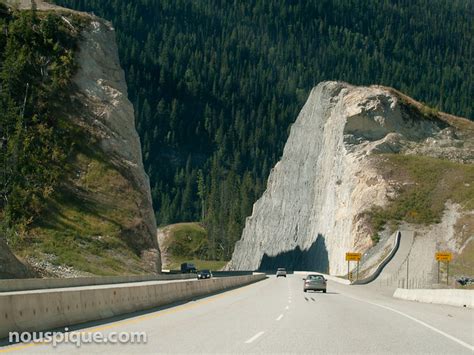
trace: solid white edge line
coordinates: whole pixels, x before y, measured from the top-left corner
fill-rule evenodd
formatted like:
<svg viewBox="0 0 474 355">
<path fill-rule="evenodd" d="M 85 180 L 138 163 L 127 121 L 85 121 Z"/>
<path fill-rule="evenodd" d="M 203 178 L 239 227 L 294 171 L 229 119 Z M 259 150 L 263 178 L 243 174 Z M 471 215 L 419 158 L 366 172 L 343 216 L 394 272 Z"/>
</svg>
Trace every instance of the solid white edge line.
<svg viewBox="0 0 474 355">
<path fill-rule="evenodd" d="M 246 341 L 244 342 L 248 344 L 253 342 L 254 341 L 262 335 L 264 334 L 264 331 L 261 331 L 259 332 L 252 337 Z"/>
<path fill-rule="evenodd" d="M 455 342 L 472 351 L 474 351 L 474 346 L 467 343 L 457 338 L 438 329 L 418 319 L 400 311 L 390 307 L 375 303 L 354 297 L 342 294 L 346 297 L 354 299 L 358 301 L 373 305 L 393 312 L 405 317 L 443 336 Z"/>
<path fill-rule="evenodd" d="M 276 321 L 278 321 L 282 319 L 283 318 L 283 314 L 281 314 L 277 317 Z"/>
</svg>

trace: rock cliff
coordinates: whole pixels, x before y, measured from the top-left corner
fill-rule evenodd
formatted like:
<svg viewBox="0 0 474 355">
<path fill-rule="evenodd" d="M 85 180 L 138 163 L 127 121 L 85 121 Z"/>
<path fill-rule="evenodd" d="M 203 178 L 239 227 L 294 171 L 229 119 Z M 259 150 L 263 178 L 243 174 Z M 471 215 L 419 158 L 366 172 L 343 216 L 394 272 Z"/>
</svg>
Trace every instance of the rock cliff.
<svg viewBox="0 0 474 355">
<path fill-rule="evenodd" d="M 121 232 L 128 245 L 139 251 L 150 267 L 150 271 L 161 271 L 160 256 L 156 236 L 156 223 L 151 198 L 149 180 L 144 170 L 139 136 L 136 131 L 133 107 L 127 96 L 127 88 L 124 73 L 120 65 L 113 26 L 106 21 L 93 17 L 83 34 L 77 59 L 80 68 L 74 78 L 74 83 L 77 89 L 74 99 L 81 109 L 81 114 L 71 117 L 93 136 L 107 159 L 118 172 L 124 180 L 124 185 L 117 191 L 112 191 L 112 195 L 127 194 L 127 189 L 131 189 L 135 196 L 131 202 L 136 205 L 129 223 L 125 223 Z M 124 197 L 123 202 L 129 200 Z M 115 199 L 119 204 L 121 200 Z M 121 205 L 115 207 L 121 209 Z"/>
<path fill-rule="evenodd" d="M 127 96 L 127 89 L 124 73 L 120 65 L 114 29 L 110 23 L 89 14 L 72 11 L 36 0 L 37 11 L 52 11 L 60 16 L 67 26 L 76 26 L 67 17 L 73 14 L 81 25 L 74 29 L 80 32 L 78 47 L 75 56 L 77 70 L 71 83 L 68 102 L 58 104 L 58 115 L 65 117 L 76 127 L 77 133 L 63 181 L 49 201 L 44 212 L 29 229 L 27 238 L 14 248 L 14 253 L 40 275 L 62 277 L 96 274 L 120 274 L 161 272 L 160 254 L 156 236 L 156 224 L 152 204 L 148 177 L 144 171 L 139 137 L 135 129 L 133 107 Z M 7 1 L 22 9 L 31 9 L 31 0 L 17 2 Z M 4 269 L 3 276 L 16 274 Z"/>
<path fill-rule="evenodd" d="M 328 271 L 332 274 L 344 274 L 347 267 L 344 257 L 347 251 L 366 251 L 373 245 L 374 229 L 369 212 L 374 205 L 383 208 L 396 198 L 408 179 L 393 179 L 386 174 L 386 167 L 391 168 L 389 158 L 394 155 L 400 156 L 421 155 L 435 159 L 448 159 L 464 164 L 472 164 L 474 157 L 472 134 L 474 130 L 472 122 L 444 114 L 431 112 L 425 107 L 393 89 L 378 86 L 357 87 L 341 82 L 323 82 L 313 89 L 291 130 L 281 159 L 271 171 L 265 193 L 254 205 L 251 217 L 247 218 L 241 240 L 237 242 L 228 269 L 271 269 L 281 266 L 297 269 Z"/>
</svg>

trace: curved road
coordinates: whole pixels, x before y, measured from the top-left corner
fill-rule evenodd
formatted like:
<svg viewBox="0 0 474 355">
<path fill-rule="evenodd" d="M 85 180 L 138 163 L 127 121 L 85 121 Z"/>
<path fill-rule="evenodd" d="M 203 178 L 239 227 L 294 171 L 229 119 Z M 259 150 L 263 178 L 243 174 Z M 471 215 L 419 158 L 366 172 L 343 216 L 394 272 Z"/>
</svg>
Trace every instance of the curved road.
<svg viewBox="0 0 474 355">
<path fill-rule="evenodd" d="M 103 344 L 84 344 L 79 349 L 70 344 L 62 344 L 54 348 L 50 344 L 28 345 L 16 345 L 0 348 L 0 352 L 72 354 L 81 353 L 139 354 L 166 353 L 310 353 L 318 354 L 339 353 L 343 354 L 354 353 L 390 353 L 411 354 L 420 353 L 443 354 L 474 354 L 474 311 L 469 309 L 417 303 L 393 299 L 364 286 L 349 286 L 328 282 L 328 294 L 316 293 L 303 293 L 301 275 L 289 275 L 286 279 L 271 277 L 263 281 L 241 288 L 182 304 L 120 319 L 113 319 L 101 324 L 82 326 L 81 331 L 92 331 L 107 334 L 111 332 L 147 332 L 148 344 L 107 345 Z"/>
</svg>

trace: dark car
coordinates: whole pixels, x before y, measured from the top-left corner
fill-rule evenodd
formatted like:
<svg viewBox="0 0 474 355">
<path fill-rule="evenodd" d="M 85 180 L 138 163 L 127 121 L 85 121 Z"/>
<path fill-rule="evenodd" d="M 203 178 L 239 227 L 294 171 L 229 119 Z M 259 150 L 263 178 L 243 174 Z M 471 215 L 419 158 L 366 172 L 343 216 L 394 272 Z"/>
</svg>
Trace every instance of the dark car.
<svg viewBox="0 0 474 355">
<path fill-rule="evenodd" d="M 184 273 L 195 273 L 197 270 L 194 264 L 190 263 L 182 263 L 181 266 L 181 272 Z"/>
<path fill-rule="evenodd" d="M 304 292 L 306 292 L 310 290 L 315 291 L 321 291 L 326 294 L 326 280 L 323 275 L 317 274 L 309 274 L 306 278 L 302 279 L 304 280 Z"/>
<path fill-rule="evenodd" d="M 210 270 L 200 270 L 197 275 L 197 279 L 208 279 L 212 277 L 212 274 Z"/>
</svg>

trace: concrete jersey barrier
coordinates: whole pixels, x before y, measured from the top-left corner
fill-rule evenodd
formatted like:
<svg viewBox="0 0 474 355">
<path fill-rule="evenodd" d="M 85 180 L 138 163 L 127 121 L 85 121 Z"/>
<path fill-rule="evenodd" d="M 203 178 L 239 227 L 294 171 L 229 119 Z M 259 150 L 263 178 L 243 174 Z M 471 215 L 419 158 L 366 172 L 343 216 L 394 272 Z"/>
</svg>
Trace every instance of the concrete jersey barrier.
<svg viewBox="0 0 474 355">
<path fill-rule="evenodd" d="M 149 274 L 145 275 L 110 276 L 85 277 L 71 278 L 47 278 L 25 279 L 6 279 L 0 280 L 0 292 L 8 292 L 30 290 L 61 288 L 98 285 L 115 284 L 135 282 L 155 281 L 174 280 L 192 279 L 197 276 L 194 274 L 160 274 L 158 275 Z"/>
<path fill-rule="evenodd" d="M 381 262 L 373 273 L 367 277 L 363 279 L 354 281 L 352 284 L 355 285 L 360 285 L 367 284 L 375 280 L 382 272 L 385 267 L 393 258 L 398 250 L 400 245 L 401 233 L 402 232 L 398 231 L 397 232 L 396 240 L 394 246 L 390 252 Z"/>
<path fill-rule="evenodd" d="M 11 292 L 0 294 L 0 339 L 7 337 L 9 332 L 37 331 L 46 330 L 92 321 L 99 320 L 136 311 L 143 310 L 187 300 L 263 280 L 266 276 L 262 274 L 219 278 L 197 281 L 198 280 L 165 283 L 149 282 L 141 282 L 130 284 L 125 284 L 94 286 L 60 289 Z"/>
<path fill-rule="evenodd" d="M 474 290 L 444 289 L 407 289 L 397 288 L 392 296 L 400 299 L 427 303 L 442 304 L 460 307 L 474 308 Z"/>
</svg>

